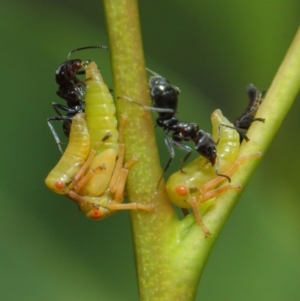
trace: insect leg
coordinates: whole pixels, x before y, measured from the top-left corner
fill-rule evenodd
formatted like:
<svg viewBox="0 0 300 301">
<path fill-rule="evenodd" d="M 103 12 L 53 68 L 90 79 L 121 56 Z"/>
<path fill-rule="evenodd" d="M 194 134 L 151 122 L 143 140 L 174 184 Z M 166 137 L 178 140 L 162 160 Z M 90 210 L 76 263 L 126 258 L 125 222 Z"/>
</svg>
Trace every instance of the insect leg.
<svg viewBox="0 0 300 301">
<path fill-rule="evenodd" d="M 107 209 L 114 211 L 123 210 L 142 210 L 150 212 L 154 210 L 154 209 L 153 205 L 148 204 L 134 203 L 120 203 L 113 201 L 107 204 Z"/>
<path fill-rule="evenodd" d="M 124 184 L 122 181 L 119 185 L 121 186 L 118 186 L 119 179 L 123 168 L 124 153 L 125 149 L 125 145 L 123 144 L 119 144 L 119 148 L 118 159 L 117 159 L 113 174 L 112 175 L 109 185 L 109 190 L 113 193 L 115 193 L 117 189 L 121 190 L 123 191 L 118 193 L 121 194 L 123 194 L 125 188 L 125 184 L 127 176 L 127 173 L 124 180 Z M 122 188 L 120 187 L 123 186 Z"/>
<path fill-rule="evenodd" d="M 189 212 L 187 208 L 181 208 L 181 210 L 184 216 L 186 216 L 190 213 Z"/>
<path fill-rule="evenodd" d="M 114 201 L 121 203 L 123 200 L 124 196 L 125 184 L 127 179 L 129 168 L 130 168 L 138 161 L 137 157 L 134 156 L 131 160 L 124 165 L 124 167 L 121 166 L 121 170 L 116 168 L 112 177 L 111 184 L 110 182 L 109 188 L 112 193 L 114 193 Z"/>
<path fill-rule="evenodd" d="M 241 142 L 244 138 L 245 139 L 247 143 L 250 139 L 247 137 L 246 133 L 250 127 L 251 124 L 255 121 L 265 122 L 265 118 L 255 118 L 251 117 L 253 114 L 253 112 L 249 112 L 248 114 L 244 116 L 244 118 L 240 120 L 239 121 L 236 126 L 232 127 L 226 125 L 220 124 L 234 129 L 239 133 L 241 137 Z M 240 127 L 238 125 L 243 126 L 243 120 L 244 119 L 245 119 L 247 123 L 246 128 Z M 254 112 L 258 110 L 256 108 L 256 110 Z"/>
<path fill-rule="evenodd" d="M 124 99 L 140 106 L 149 111 L 154 111 L 160 113 L 173 113 L 176 112 L 172 109 L 166 108 L 159 108 L 150 106 L 146 106 L 142 104 L 135 101 L 129 97 L 125 96 L 118 96 L 117 99 Z"/>
<path fill-rule="evenodd" d="M 205 235 L 205 238 L 209 237 L 211 234 L 209 230 L 206 227 L 203 222 L 199 209 L 199 205 L 196 198 L 194 197 L 193 197 L 187 202 L 191 205 L 195 218 L 196 221 L 202 229 Z"/>
<path fill-rule="evenodd" d="M 111 136 L 108 132 L 103 138 L 102 140 L 95 144 L 95 145 L 91 150 L 89 155 L 87 159 L 83 165 L 80 169 L 75 175 L 72 180 L 72 183 L 70 187 L 76 194 L 81 189 L 94 174 L 100 172 L 105 169 L 105 165 L 101 165 L 94 169 L 90 169 L 85 175 L 85 173 L 88 168 L 93 160 L 96 154 L 97 149 L 99 148 L 101 144 L 105 143 L 106 140 Z"/>
<path fill-rule="evenodd" d="M 58 116 L 48 118 L 47 121 L 49 128 L 53 135 L 56 142 L 61 153 L 63 153 L 63 151 L 61 147 L 61 143 L 62 144 L 56 131 L 51 123 L 51 121 L 64 121 L 69 123 L 70 126 L 72 122 L 72 117 L 67 115 L 71 112 L 72 116 L 76 114 L 78 111 L 77 109 L 73 109 L 68 107 L 68 106 L 63 105 L 53 102 L 52 101 L 52 106 Z M 64 116 L 59 110 L 60 109 L 68 113 Z M 64 131 L 67 136 L 69 136 L 67 132 L 65 131 Z"/>
<path fill-rule="evenodd" d="M 205 192 L 201 192 L 200 196 L 198 197 L 200 202 L 198 203 L 202 203 L 214 197 L 216 197 L 222 194 L 231 189 L 236 190 L 238 191 L 242 189 L 242 186 L 240 185 L 234 185 L 229 184 L 222 186 L 218 188 Z"/>
<path fill-rule="evenodd" d="M 57 133 L 51 122 L 52 121 L 69 121 L 71 124 L 71 118 L 67 116 L 57 116 L 53 117 L 47 118 L 47 123 L 57 144 L 59 149 L 62 154 L 64 153 L 62 148 L 61 146 L 62 142 L 61 142 Z"/>
<path fill-rule="evenodd" d="M 256 153 L 244 156 L 236 160 L 224 174 L 225 175 L 228 177 L 230 177 L 239 167 L 242 164 L 250 159 L 257 158 L 261 156 L 261 152 L 258 152 Z M 200 187 L 200 190 L 201 194 L 205 195 L 205 193 L 215 187 L 219 184 L 224 180 L 224 177 L 220 176 L 217 177 Z"/>
<path fill-rule="evenodd" d="M 119 148 L 118 157 L 109 185 L 109 189 L 113 194 L 114 192 L 114 201 L 120 203 L 123 201 L 124 195 L 125 185 L 128 174 L 128 172 L 129 168 L 133 166 L 138 160 L 135 156 L 128 162 L 123 166 L 124 156 L 125 150 L 125 146 L 123 142 L 123 134 L 125 125 L 128 117 L 126 115 L 122 115 L 122 117 L 119 128 Z"/>
<path fill-rule="evenodd" d="M 190 147 L 179 142 L 174 140 L 172 140 L 172 143 L 178 147 L 178 148 L 187 152 L 187 153 L 183 159 L 182 158 L 182 162 L 180 166 L 180 169 L 182 173 L 185 173 L 182 169 L 184 165 L 190 156 L 192 152 L 192 149 Z"/>
<path fill-rule="evenodd" d="M 127 122 L 128 116 L 124 114 L 122 114 L 122 116 L 119 127 L 119 138 L 118 136 L 119 143 L 123 143 L 123 135 L 126 122 Z"/>
<path fill-rule="evenodd" d="M 173 160 L 175 155 L 175 152 L 172 144 L 173 142 L 171 138 L 166 134 L 165 139 L 165 143 L 169 152 L 170 156 L 170 157 L 164 169 L 163 168 L 163 172 L 157 184 L 156 189 L 157 190 L 159 186 L 161 181 L 163 178 L 166 171 L 167 171 Z"/>
<path fill-rule="evenodd" d="M 73 113 L 73 111 L 76 112 L 77 110 L 75 111 L 67 106 L 63 105 L 58 103 L 52 102 L 52 106 L 55 111 L 58 115 L 62 117 L 63 116 L 59 110 L 57 109 L 60 109 L 68 113 L 72 112 L 70 113 Z"/>
<path fill-rule="evenodd" d="M 224 174 L 220 174 L 219 171 L 219 157 L 217 157 L 217 160 L 215 170 L 216 175 L 227 179 L 229 183 L 231 182 L 231 178 L 228 176 Z"/>
</svg>

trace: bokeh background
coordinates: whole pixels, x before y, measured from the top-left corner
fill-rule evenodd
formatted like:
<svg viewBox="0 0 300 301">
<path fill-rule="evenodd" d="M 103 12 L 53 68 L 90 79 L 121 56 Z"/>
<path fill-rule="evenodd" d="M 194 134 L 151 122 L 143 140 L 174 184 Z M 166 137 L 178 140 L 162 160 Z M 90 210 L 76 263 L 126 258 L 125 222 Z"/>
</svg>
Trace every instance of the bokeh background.
<svg viewBox="0 0 300 301">
<path fill-rule="evenodd" d="M 94 0 L 85 2 L 79 0 L 65 1 L 2 0 L 0 16 L 1 48 L 0 128 L 2 141 L 0 183 L 0 300 L 18 300 L 106 300 L 138 300 L 137 288 L 128 213 L 124 212 L 99 223 L 85 219 L 72 203 L 46 189 L 43 179 L 61 156 L 46 123 L 46 118 L 55 115 L 50 102 L 60 101 L 55 92 L 57 88 L 54 79 L 54 73 L 59 64 L 65 60 L 68 52 L 77 47 L 97 44 L 108 45 L 102 3 Z M 246 85 L 252 82 L 262 90 L 268 88 L 299 26 L 300 1 L 296 0 L 208 1 L 189 1 L 153 0 L 140 2 L 140 15 L 147 66 L 166 77 L 181 88 L 179 115 L 182 120 L 198 122 L 204 130 L 210 131 L 210 114 L 217 107 L 233 121 L 247 106 Z M 299 96 L 224 229 L 209 260 L 200 285 L 197 300 L 300 300 L 300 253 L 299 116 Z M 112 87 L 108 53 L 94 51 L 79 54 L 97 61 L 108 83 Z M 163 165 L 168 157 L 159 128 L 157 133 Z M 171 172 L 177 169 L 182 153 L 177 152 L 177 161 L 173 163 Z"/>
</svg>

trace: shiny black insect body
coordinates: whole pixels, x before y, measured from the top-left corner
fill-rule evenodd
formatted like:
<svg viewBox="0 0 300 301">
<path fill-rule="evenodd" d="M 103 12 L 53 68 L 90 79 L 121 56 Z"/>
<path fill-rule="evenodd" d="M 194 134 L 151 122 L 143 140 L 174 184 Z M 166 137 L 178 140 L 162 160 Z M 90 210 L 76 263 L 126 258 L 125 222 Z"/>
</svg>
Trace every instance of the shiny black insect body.
<svg viewBox="0 0 300 301">
<path fill-rule="evenodd" d="M 61 142 L 58 135 L 55 130 L 51 122 L 54 121 L 63 121 L 63 130 L 65 135 L 69 137 L 71 126 L 72 120 L 74 116 L 78 113 L 84 112 L 84 92 L 85 82 L 78 79 L 77 76 L 85 74 L 85 68 L 90 61 L 83 61 L 79 59 L 70 59 L 72 53 L 81 50 L 95 48 L 108 50 L 107 46 L 86 46 L 88 47 L 83 47 L 73 50 L 69 53 L 67 61 L 63 62 L 56 71 L 55 76 L 56 81 L 59 87 L 56 93 L 57 95 L 66 101 L 66 105 L 60 104 L 53 101 L 52 106 L 57 114 L 57 116 L 51 117 L 46 120 L 50 129 L 58 146 L 59 150 L 63 153 L 61 146 Z M 66 113 L 62 113 L 62 111 Z"/>
<path fill-rule="evenodd" d="M 84 93 L 83 87 L 84 83 L 80 81 L 77 77 L 78 74 L 82 74 L 83 70 L 83 62 L 78 59 L 74 60 L 69 60 L 61 64 L 58 68 L 55 75 L 56 81 L 59 87 L 56 93 L 59 96 L 67 102 L 67 105 L 65 105 L 53 102 L 52 106 L 57 114 L 57 116 L 51 117 L 47 119 L 48 125 L 53 135 L 58 146 L 60 151 L 63 152 L 61 147 L 61 143 L 59 138 L 51 122 L 54 121 L 63 121 L 63 130 L 65 135 L 69 137 L 72 120 L 77 113 L 84 112 L 84 103 L 83 99 Z M 67 112 L 64 116 L 61 111 Z"/>
<path fill-rule="evenodd" d="M 197 152 L 204 157 L 214 166 L 217 161 L 217 151 L 216 144 L 211 135 L 200 129 L 196 123 L 191 123 L 179 121 L 176 115 L 177 115 L 178 96 L 180 92 L 179 88 L 171 84 L 168 80 L 148 69 L 146 69 L 154 75 L 150 78 L 149 85 L 151 99 L 153 107 L 144 106 L 126 97 L 122 97 L 145 108 L 145 109 L 157 112 L 158 116 L 156 120 L 156 125 L 162 128 L 165 134 L 165 143 L 170 154 L 170 158 L 164 169 L 163 174 L 158 183 L 158 186 L 164 174 L 169 167 L 175 155 L 174 145 L 180 149 L 186 151 L 187 153 L 183 159 L 180 168 L 183 173 L 182 168 L 192 152 L 192 148 L 182 142 L 187 141 L 193 141 Z M 226 177 L 230 182 L 230 179 L 225 175 L 218 174 L 218 163 L 216 169 L 216 174 Z"/>
<path fill-rule="evenodd" d="M 175 155 L 173 145 L 187 152 L 186 156 L 183 159 L 180 168 L 183 172 L 182 168 L 192 152 L 192 148 L 184 144 L 183 141 L 194 141 L 196 151 L 203 156 L 214 166 L 216 162 L 217 155 L 216 144 L 211 135 L 199 129 L 199 126 L 195 123 L 191 123 L 179 121 L 176 115 L 177 115 L 178 96 L 180 92 L 179 88 L 173 85 L 166 79 L 157 75 L 155 75 L 150 78 L 149 85 L 150 92 L 153 108 L 148 108 L 159 113 L 156 122 L 157 126 L 162 127 L 165 134 L 165 143 L 170 154 L 170 158 L 164 169 L 164 173 L 167 171 Z"/>
<path fill-rule="evenodd" d="M 246 133 L 250 127 L 252 123 L 252 122 L 257 121 L 263 122 L 266 120 L 263 118 L 255 118 L 256 113 L 259 107 L 263 100 L 265 93 L 265 92 L 261 93 L 253 84 L 249 84 L 247 87 L 247 93 L 249 97 L 249 103 L 246 109 L 242 115 L 233 122 L 233 124 L 235 128 L 238 132 L 240 136 L 240 143 L 244 140 L 248 141 L 250 140 L 246 135 Z"/>
</svg>

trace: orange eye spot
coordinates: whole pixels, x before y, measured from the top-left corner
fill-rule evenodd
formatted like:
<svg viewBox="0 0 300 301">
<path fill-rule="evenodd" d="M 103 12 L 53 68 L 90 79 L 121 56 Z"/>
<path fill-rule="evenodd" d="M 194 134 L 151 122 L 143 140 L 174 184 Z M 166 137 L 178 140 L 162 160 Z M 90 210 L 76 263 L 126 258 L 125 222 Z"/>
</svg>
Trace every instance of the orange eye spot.
<svg viewBox="0 0 300 301">
<path fill-rule="evenodd" d="M 178 195 L 182 196 L 186 196 L 187 195 L 189 191 L 187 187 L 183 185 L 177 185 L 175 191 L 176 191 Z"/>
<path fill-rule="evenodd" d="M 65 183 L 61 181 L 59 181 L 55 182 L 55 185 L 54 185 L 57 190 L 63 190 L 65 187 Z"/>
<path fill-rule="evenodd" d="M 99 208 L 95 208 L 91 210 L 89 214 L 89 217 L 92 219 L 101 219 L 103 216 L 104 215 L 102 210 Z"/>
</svg>

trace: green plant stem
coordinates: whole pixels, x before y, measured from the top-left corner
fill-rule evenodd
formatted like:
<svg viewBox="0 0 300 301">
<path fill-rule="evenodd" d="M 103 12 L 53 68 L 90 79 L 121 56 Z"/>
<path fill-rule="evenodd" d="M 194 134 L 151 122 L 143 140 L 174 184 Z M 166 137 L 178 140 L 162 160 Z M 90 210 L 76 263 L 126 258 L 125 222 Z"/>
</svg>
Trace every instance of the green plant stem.
<svg viewBox="0 0 300 301">
<path fill-rule="evenodd" d="M 127 183 L 128 187 L 128 196 L 131 201 L 152 204 L 156 207 L 152 213 L 135 212 L 131 213 L 139 286 L 140 300 L 182 300 L 186 301 L 194 300 L 199 280 L 212 248 L 223 226 L 236 203 L 239 193 L 230 191 L 218 198 L 213 210 L 209 211 L 204 217 L 204 222 L 213 234 L 207 240 L 191 214 L 179 221 L 167 198 L 163 182 L 156 194 L 156 184 L 161 175 L 161 171 L 157 149 L 155 142 L 151 114 L 139 106 L 119 97 L 117 101 L 118 115 L 125 113 L 129 116 L 124 135 L 127 161 L 133 154 L 138 156 L 139 162 L 130 171 Z M 115 93 L 116 97 L 125 96 L 143 104 L 149 105 L 149 101 L 137 6 L 136 0 L 104 0 L 110 44 Z M 251 143 L 244 143 L 240 155 L 255 153 L 259 150 L 264 154 L 299 89 L 300 81 L 300 33 L 299 31 L 257 115 L 266 119 L 264 124 L 256 122 L 249 132 Z M 259 160 L 249 160 L 232 178 L 233 183 L 241 183 L 244 187 Z"/>
<path fill-rule="evenodd" d="M 155 206 L 154 213 L 132 212 L 131 217 L 135 247 L 140 296 L 141 300 L 155 300 L 161 297 L 165 287 L 162 280 L 169 278 L 164 275 L 168 267 L 167 263 L 169 256 L 168 251 L 165 247 L 169 229 L 172 229 L 171 223 L 177 220 L 175 213 L 169 202 L 163 184 L 156 193 L 156 185 L 162 173 L 159 163 L 159 158 L 155 139 L 151 114 L 137 105 L 120 98 L 117 102 L 118 114 L 126 113 L 129 117 L 124 133 L 124 139 L 126 147 L 126 158 L 129 159 L 133 155 L 138 156 L 139 161 L 130 171 L 127 183 L 128 198 L 133 202 L 151 203 Z M 145 65 L 143 56 L 137 5 L 136 0 L 105 0 L 104 5 L 106 14 L 114 81 L 115 97 L 126 96 L 143 104 L 149 105 L 149 97 L 147 85 Z M 169 295 L 166 293 L 166 301 Z"/>
</svg>

